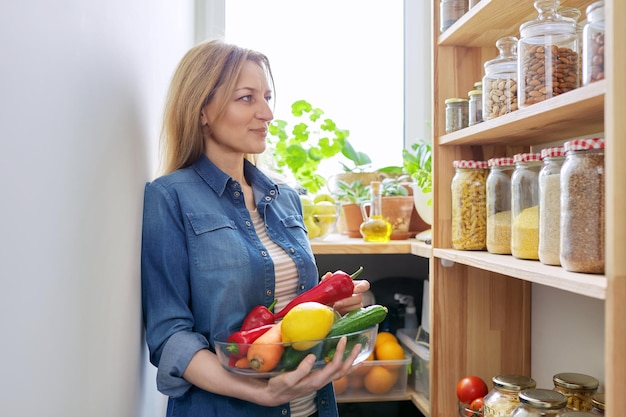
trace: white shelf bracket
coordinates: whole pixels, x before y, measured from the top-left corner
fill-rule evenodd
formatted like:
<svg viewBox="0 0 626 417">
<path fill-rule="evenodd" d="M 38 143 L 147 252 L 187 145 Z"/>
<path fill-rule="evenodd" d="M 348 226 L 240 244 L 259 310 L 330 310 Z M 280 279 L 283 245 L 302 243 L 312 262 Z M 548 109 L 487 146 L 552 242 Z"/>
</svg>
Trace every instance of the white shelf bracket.
<svg viewBox="0 0 626 417">
<path fill-rule="evenodd" d="M 442 258 L 441 260 L 440 258 L 441 265 L 444 267 L 451 267 L 453 266 L 455 262 L 451 260 Z"/>
</svg>

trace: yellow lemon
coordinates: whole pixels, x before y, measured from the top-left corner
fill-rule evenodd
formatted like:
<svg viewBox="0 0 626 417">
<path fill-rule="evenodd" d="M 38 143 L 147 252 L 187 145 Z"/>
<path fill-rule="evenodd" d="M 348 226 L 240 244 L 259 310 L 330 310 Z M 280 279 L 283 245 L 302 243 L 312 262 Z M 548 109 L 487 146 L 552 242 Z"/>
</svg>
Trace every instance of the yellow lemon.
<svg viewBox="0 0 626 417">
<path fill-rule="evenodd" d="M 305 302 L 295 306 L 286 314 L 281 323 L 281 332 L 283 342 L 292 343 L 292 347 L 297 350 L 306 350 L 311 348 L 320 342 L 315 340 L 326 338 L 334 322 L 335 317 L 333 309 L 320 303 L 314 302 Z"/>
</svg>

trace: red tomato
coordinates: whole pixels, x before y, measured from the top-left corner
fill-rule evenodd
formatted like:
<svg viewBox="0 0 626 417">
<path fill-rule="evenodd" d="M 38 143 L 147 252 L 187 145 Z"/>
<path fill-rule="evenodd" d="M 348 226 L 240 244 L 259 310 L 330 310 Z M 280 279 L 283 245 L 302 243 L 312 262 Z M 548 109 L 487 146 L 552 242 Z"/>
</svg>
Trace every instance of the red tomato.
<svg viewBox="0 0 626 417">
<path fill-rule="evenodd" d="M 474 400 L 480 397 L 484 397 L 488 393 L 488 389 L 486 384 L 480 377 L 474 376 L 468 376 L 461 379 L 457 384 L 456 390 L 457 396 L 460 402 L 466 404 L 470 404 Z"/>
<path fill-rule="evenodd" d="M 483 407 L 483 397 L 478 397 L 472 401 L 469 408 L 473 411 L 481 411 Z"/>
</svg>

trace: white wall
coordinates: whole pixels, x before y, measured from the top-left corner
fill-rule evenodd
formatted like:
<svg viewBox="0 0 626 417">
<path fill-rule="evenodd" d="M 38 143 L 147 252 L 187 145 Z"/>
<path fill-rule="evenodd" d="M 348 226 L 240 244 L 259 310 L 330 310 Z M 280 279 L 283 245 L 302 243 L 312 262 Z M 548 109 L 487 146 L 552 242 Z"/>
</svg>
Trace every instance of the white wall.
<svg viewBox="0 0 626 417">
<path fill-rule="evenodd" d="M 145 365 L 140 312 L 139 254 L 143 183 L 154 175 L 157 141 L 164 96 L 173 69 L 193 41 L 193 0 L 60 0 L 0 1 L 0 356 L 3 378 L 0 384 L 0 416 L 126 417 L 155 416 L 163 401 L 154 391 L 154 377 Z"/>
</svg>

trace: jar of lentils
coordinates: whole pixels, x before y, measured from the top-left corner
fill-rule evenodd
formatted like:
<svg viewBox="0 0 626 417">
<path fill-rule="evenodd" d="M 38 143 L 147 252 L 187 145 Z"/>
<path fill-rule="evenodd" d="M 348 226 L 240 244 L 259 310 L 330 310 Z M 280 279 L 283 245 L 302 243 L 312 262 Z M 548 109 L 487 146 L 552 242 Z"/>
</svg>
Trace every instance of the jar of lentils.
<svg viewBox="0 0 626 417">
<path fill-rule="evenodd" d="M 571 140 L 565 143 L 566 158 L 561 170 L 561 222 L 560 263 L 568 271 L 587 273 L 603 273 L 605 262 L 605 231 L 604 158 L 604 140 L 600 138 Z"/>
<path fill-rule="evenodd" d="M 554 390 L 559 392 L 567 397 L 567 409 L 575 411 L 591 411 L 592 407 L 592 396 L 597 392 L 599 381 L 595 378 L 588 375 L 577 373 L 560 373 L 553 376 Z"/>
<path fill-rule="evenodd" d="M 468 127 L 469 123 L 469 110 L 468 99 L 462 98 L 450 98 L 445 100 L 446 110 L 445 114 L 446 116 L 446 133 L 449 133 Z"/>
<path fill-rule="evenodd" d="M 598 80 L 604 79 L 604 47 L 605 29 L 604 6 L 604 1 L 598 1 L 588 6 L 586 11 L 587 19 L 587 23 L 583 30 L 583 83 L 585 85 Z"/>
<path fill-rule="evenodd" d="M 591 414 L 604 416 L 605 414 L 605 394 L 603 393 L 598 393 L 598 392 L 592 395 L 592 407 Z"/>
<path fill-rule="evenodd" d="M 492 390 L 484 397 L 483 404 L 483 417 L 509 417 L 513 411 L 520 404 L 518 394 L 523 390 L 535 388 L 537 383 L 530 377 L 518 375 L 499 375 L 492 378 L 493 386 Z"/>
<path fill-rule="evenodd" d="M 511 413 L 510 417 L 557 417 L 560 413 L 564 412 L 567 401 L 565 395 L 555 391 L 547 389 L 530 389 L 519 392 L 520 405 Z"/>
<path fill-rule="evenodd" d="M 498 254 L 511 254 L 511 176 L 515 166 L 513 158 L 508 157 L 492 158 L 487 161 L 490 169 L 486 182 L 487 214 L 487 239 L 486 243 L 488 252 Z"/>
<path fill-rule="evenodd" d="M 539 14 L 537 19 L 525 23 L 520 26 L 520 39 L 518 49 L 518 72 L 519 84 L 518 99 L 520 108 L 534 104 L 574 89 L 579 86 L 579 70 L 578 37 L 576 31 L 576 24 L 574 20 L 560 16 L 557 11 L 560 2 L 556 0 L 535 0 L 534 5 Z"/>
<path fill-rule="evenodd" d="M 483 118 L 487 120 L 509 113 L 518 109 L 517 84 L 517 47 L 518 39 L 515 37 L 504 37 L 495 42 L 500 54 L 495 58 L 484 63 L 485 75 L 482 82 L 483 88 Z"/>
<path fill-rule="evenodd" d="M 462 160 L 452 162 L 456 172 L 451 183 L 452 209 L 452 245 L 455 250 L 484 250 L 486 246 L 486 188 L 487 166 L 486 161 Z"/>
<path fill-rule="evenodd" d="M 540 262 L 549 265 L 560 265 L 560 252 L 559 248 L 560 244 L 560 173 L 562 165 L 565 159 L 565 152 L 563 147 L 552 147 L 541 150 L 543 162 L 539 175 L 539 239 L 538 254 Z"/>
<path fill-rule="evenodd" d="M 538 260 L 539 228 L 539 175 L 542 165 L 541 153 L 522 153 L 514 155 L 515 167 L 511 180 L 512 219 L 511 242 L 511 254 L 516 258 Z"/>
</svg>

